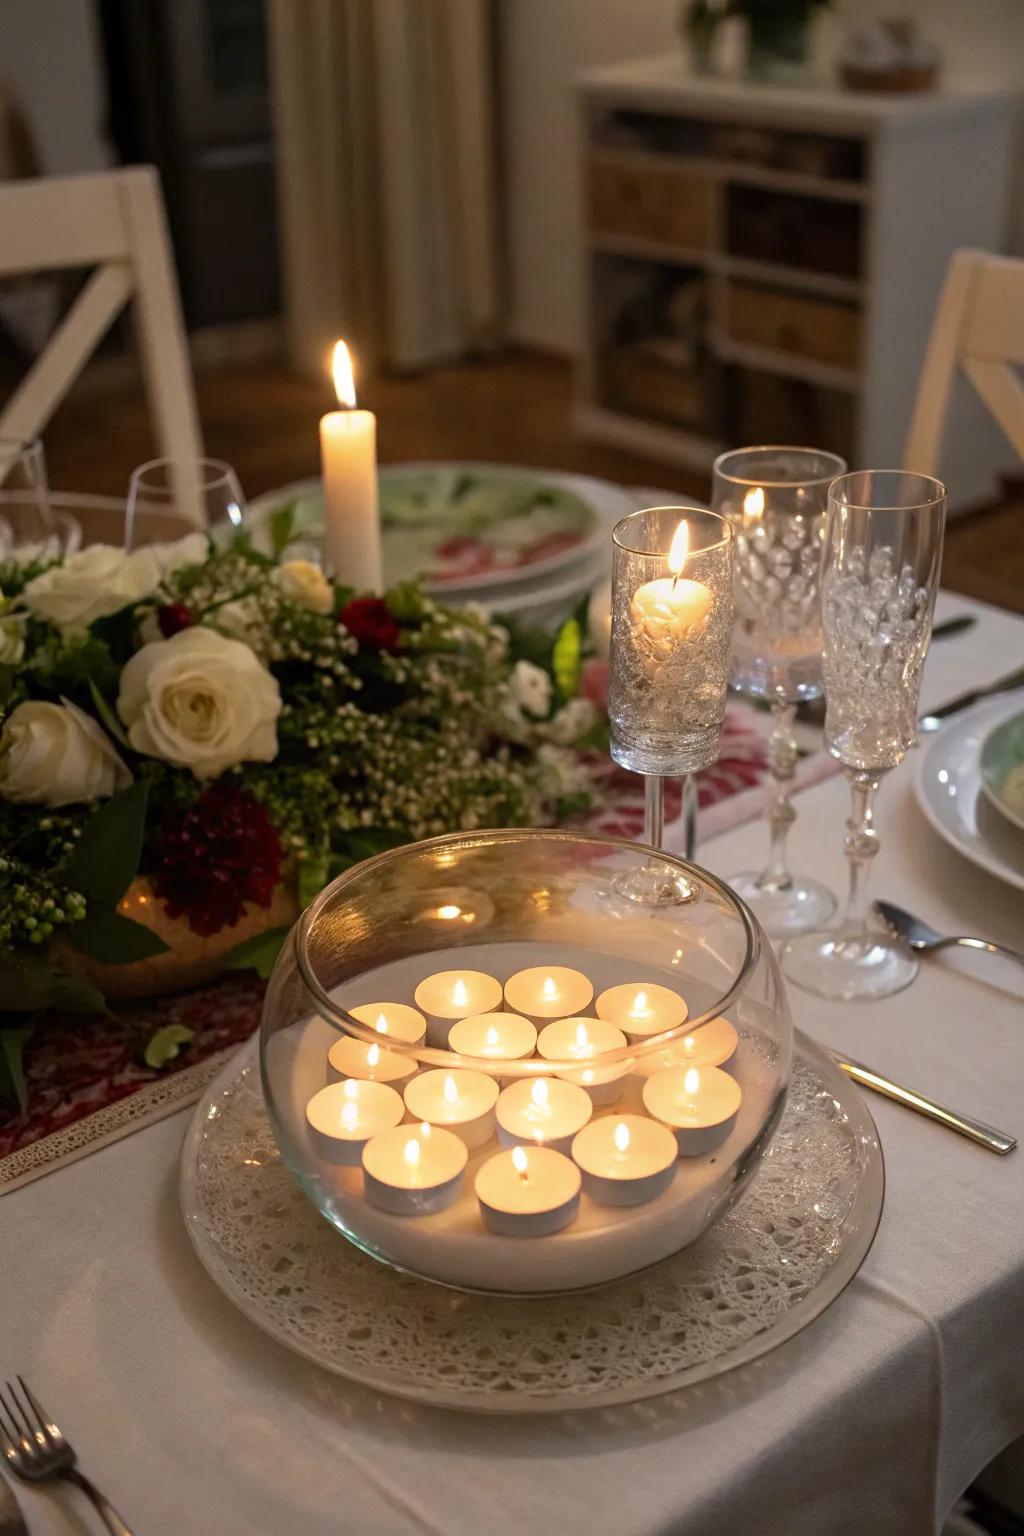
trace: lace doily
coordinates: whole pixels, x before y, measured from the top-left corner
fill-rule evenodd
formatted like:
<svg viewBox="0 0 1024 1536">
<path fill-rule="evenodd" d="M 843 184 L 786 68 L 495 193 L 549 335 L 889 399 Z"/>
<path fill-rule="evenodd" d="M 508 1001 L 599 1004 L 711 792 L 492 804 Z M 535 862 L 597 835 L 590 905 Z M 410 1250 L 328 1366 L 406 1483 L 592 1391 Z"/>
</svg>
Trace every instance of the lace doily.
<svg viewBox="0 0 1024 1536">
<path fill-rule="evenodd" d="M 274 1141 L 262 1102 L 255 1048 L 249 1045 L 223 1072 L 199 1105 L 183 1151 L 181 1188 L 184 1215 L 199 1257 L 217 1284 L 260 1327 L 317 1363 L 378 1388 L 449 1406 L 500 1411 L 576 1408 L 635 1400 L 706 1378 L 760 1355 L 816 1317 L 853 1277 L 869 1248 L 881 1213 L 883 1178 L 881 1154 L 874 1126 L 858 1094 L 823 1052 L 798 1035 L 798 1058 L 786 1111 L 763 1164 L 740 1203 L 695 1245 L 645 1273 L 582 1294 L 519 1300 L 459 1293 L 397 1273 L 357 1250 L 322 1218 L 291 1178 Z"/>
</svg>

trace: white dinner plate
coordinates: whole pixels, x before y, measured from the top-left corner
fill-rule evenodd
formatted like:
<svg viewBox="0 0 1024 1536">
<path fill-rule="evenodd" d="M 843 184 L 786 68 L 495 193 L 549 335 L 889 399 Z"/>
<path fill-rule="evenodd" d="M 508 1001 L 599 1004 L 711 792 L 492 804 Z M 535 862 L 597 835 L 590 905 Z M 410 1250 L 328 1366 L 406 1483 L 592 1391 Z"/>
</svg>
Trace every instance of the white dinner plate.
<svg viewBox="0 0 1024 1536">
<path fill-rule="evenodd" d="M 983 870 L 1024 891 L 1024 832 L 1001 815 L 983 791 L 980 760 L 982 744 L 991 730 L 1004 719 L 1020 711 L 1024 697 L 1024 690 L 992 698 L 957 716 L 926 746 L 919 762 L 916 783 L 917 799 L 933 828 L 950 845 Z"/>
</svg>

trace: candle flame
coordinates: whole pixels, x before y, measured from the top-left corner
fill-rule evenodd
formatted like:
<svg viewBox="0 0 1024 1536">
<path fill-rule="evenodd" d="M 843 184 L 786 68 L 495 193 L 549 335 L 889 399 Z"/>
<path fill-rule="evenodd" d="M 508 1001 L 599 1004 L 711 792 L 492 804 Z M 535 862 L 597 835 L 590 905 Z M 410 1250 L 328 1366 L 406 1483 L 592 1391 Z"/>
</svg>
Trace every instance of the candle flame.
<svg viewBox="0 0 1024 1536">
<path fill-rule="evenodd" d="M 547 1107 L 549 1102 L 549 1089 L 548 1084 L 543 1078 L 535 1080 L 531 1088 L 531 1098 L 533 1103 L 539 1107 Z"/>
<path fill-rule="evenodd" d="M 355 1079 L 346 1079 L 343 1085 L 343 1096 L 347 1099 L 357 1099 L 359 1090 L 358 1083 Z"/>
<path fill-rule="evenodd" d="M 682 574 L 686 564 L 689 548 L 689 528 L 686 520 L 681 520 L 674 535 L 671 545 L 668 558 L 669 568 L 672 575 L 677 578 Z"/>
<path fill-rule="evenodd" d="M 439 918 L 447 921 L 454 920 L 461 916 L 462 909 L 457 905 L 453 904 L 447 904 L 440 906 L 437 910 L 437 915 Z"/>
<path fill-rule="evenodd" d="M 429 1139 L 431 1132 L 431 1125 L 425 1121 L 420 1124 L 419 1130 L 421 1137 L 427 1138 Z"/>
<path fill-rule="evenodd" d="M 588 1048 L 590 1043 L 588 1029 L 585 1023 L 579 1022 L 576 1027 L 575 1040 L 575 1047 L 579 1049 L 584 1049 Z"/>
<path fill-rule="evenodd" d="M 375 1022 L 375 1031 L 382 1034 L 388 1032 L 388 1022 L 386 1017 L 383 1013 L 379 1013 Z"/>
<path fill-rule="evenodd" d="M 341 1120 L 342 1128 L 348 1131 L 355 1130 L 359 1117 L 359 1107 L 357 1103 L 351 1101 L 346 1103 L 342 1106 L 341 1115 Z"/>
<path fill-rule="evenodd" d="M 443 1095 L 447 1104 L 455 1104 L 458 1102 L 459 1092 L 455 1079 L 449 1075 L 444 1078 L 443 1087 Z"/>
<path fill-rule="evenodd" d="M 468 992 L 463 978 L 459 977 L 454 983 L 452 993 L 452 1002 L 455 1007 L 459 1008 L 468 1006 Z"/>
<path fill-rule="evenodd" d="M 403 1159 L 410 1168 L 415 1168 L 419 1165 L 421 1154 L 421 1149 L 420 1142 L 414 1138 L 410 1138 L 405 1144 L 403 1150 Z"/>
<path fill-rule="evenodd" d="M 493 1026 L 489 1026 L 486 1032 L 485 1039 L 485 1047 L 493 1047 L 499 1045 L 499 1034 L 497 1028 Z"/>
<path fill-rule="evenodd" d="M 332 373 L 335 391 L 340 405 L 345 408 L 354 409 L 356 405 L 356 395 L 352 362 L 348 347 L 342 339 L 335 344 L 332 359 Z"/>
<path fill-rule="evenodd" d="M 557 985 L 553 977 L 549 976 L 544 980 L 542 987 L 542 996 L 545 1001 L 553 1001 L 557 999 L 558 995 L 558 990 Z"/>
<path fill-rule="evenodd" d="M 684 1053 L 691 1055 L 696 1048 L 696 1039 L 691 1035 L 687 1035 L 682 1042 Z"/>
<path fill-rule="evenodd" d="M 371 1068 L 376 1068 L 379 1064 L 381 1056 L 380 1046 L 375 1043 L 368 1048 L 367 1059 L 367 1065 Z"/>
<path fill-rule="evenodd" d="M 630 1144 L 630 1132 L 628 1127 L 624 1122 L 620 1122 L 615 1128 L 613 1136 L 615 1147 L 621 1153 L 628 1151 Z"/>
<path fill-rule="evenodd" d="M 631 1010 L 632 1017 L 643 1017 L 649 1013 L 648 1000 L 646 992 L 641 990 L 636 992 Z"/>
<path fill-rule="evenodd" d="M 588 1068 L 583 1071 L 581 1075 L 583 1084 L 591 1084 L 594 1079 L 594 1074 L 593 1070 Z"/>
<path fill-rule="evenodd" d="M 756 521 L 763 515 L 765 504 L 765 496 L 762 487 L 754 487 L 745 494 L 743 502 L 743 515 L 744 527 Z"/>
<path fill-rule="evenodd" d="M 700 1085 L 700 1074 L 697 1068 L 691 1067 L 685 1072 L 683 1085 L 685 1093 L 692 1098 L 699 1091 Z"/>
<path fill-rule="evenodd" d="M 520 1145 L 512 1149 L 511 1158 L 513 1165 L 523 1182 L 526 1182 L 528 1170 L 528 1161 L 526 1153 Z"/>
</svg>

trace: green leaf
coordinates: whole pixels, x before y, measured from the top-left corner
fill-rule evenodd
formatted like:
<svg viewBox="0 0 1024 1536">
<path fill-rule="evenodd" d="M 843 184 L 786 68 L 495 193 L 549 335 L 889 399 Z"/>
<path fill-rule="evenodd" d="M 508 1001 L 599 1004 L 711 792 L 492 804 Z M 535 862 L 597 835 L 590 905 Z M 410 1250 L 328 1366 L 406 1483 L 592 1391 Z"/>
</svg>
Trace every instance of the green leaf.
<svg viewBox="0 0 1024 1536">
<path fill-rule="evenodd" d="M 84 1014 L 102 1014 L 108 1011 L 102 993 L 92 984 L 50 965 L 45 954 L 27 953 L 14 950 L 0 958 L 0 1013 L 35 1012 L 51 1009 Z"/>
<path fill-rule="evenodd" d="M 566 700 L 574 698 L 578 691 L 582 669 L 582 641 L 581 626 L 576 618 L 570 618 L 563 625 L 556 638 L 552 652 L 552 670 L 555 684 L 561 697 Z"/>
<path fill-rule="evenodd" d="M 87 822 L 63 872 L 68 884 L 85 895 L 88 901 L 111 909 L 115 908 L 138 871 L 147 806 L 148 780 L 139 779 L 108 801 Z"/>
<path fill-rule="evenodd" d="M 290 929 L 284 926 L 271 929 L 242 942 L 229 952 L 224 963 L 227 969 L 255 970 L 261 979 L 268 979 Z"/>
<path fill-rule="evenodd" d="M 145 1048 L 144 1055 L 145 1064 L 158 1071 L 179 1054 L 182 1046 L 187 1044 L 194 1036 L 194 1030 L 180 1024 L 169 1024 L 158 1029 L 150 1039 Z"/>
<path fill-rule="evenodd" d="M 292 541 L 295 534 L 297 504 L 294 500 L 272 512 L 268 520 L 268 527 L 274 556 L 278 558 Z"/>
<path fill-rule="evenodd" d="M 23 1116 L 27 1106 L 27 1085 L 24 1072 L 23 1059 L 24 1047 L 32 1032 L 30 1027 L 0 1029 L 0 1100 L 16 1101 Z"/>
<path fill-rule="evenodd" d="M 131 750 L 131 745 L 118 718 L 96 685 L 91 676 L 88 681 L 89 691 L 99 719 L 107 731 L 123 748 Z"/>
<path fill-rule="evenodd" d="M 303 860 L 298 869 L 298 897 L 300 905 L 303 909 L 320 893 L 328 879 L 328 854 L 326 847 Z"/>
<path fill-rule="evenodd" d="M 610 749 L 610 729 L 607 719 L 598 719 L 591 727 L 577 738 L 572 744 L 577 751 L 592 751 L 604 754 L 608 753 Z"/>
<path fill-rule="evenodd" d="M 126 964 L 145 959 L 168 951 L 169 946 L 151 929 L 97 902 L 90 902 L 85 918 L 70 927 L 67 936 L 69 944 L 77 951 L 105 964 Z"/>
</svg>

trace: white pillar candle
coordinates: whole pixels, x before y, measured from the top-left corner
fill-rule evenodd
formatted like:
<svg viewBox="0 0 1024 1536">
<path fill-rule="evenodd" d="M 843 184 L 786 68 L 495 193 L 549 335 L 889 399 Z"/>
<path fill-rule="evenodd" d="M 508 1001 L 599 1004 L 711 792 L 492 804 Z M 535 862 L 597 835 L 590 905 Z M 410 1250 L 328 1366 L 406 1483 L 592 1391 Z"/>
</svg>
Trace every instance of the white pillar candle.
<svg viewBox="0 0 1024 1536">
<path fill-rule="evenodd" d="M 447 1047 L 449 1031 L 454 1022 L 494 1011 L 500 1008 L 502 997 L 501 982 L 486 973 L 473 970 L 452 970 L 433 974 L 419 983 L 414 992 L 415 1005 L 426 1015 L 428 1042 L 435 1047 Z"/>
<path fill-rule="evenodd" d="M 583 1187 L 589 1198 L 602 1205 L 627 1206 L 649 1202 L 667 1189 L 675 1174 L 678 1153 L 675 1138 L 664 1126 L 639 1115 L 607 1116 L 591 1123 L 579 1132 L 572 1143 L 572 1157 L 582 1171 Z"/>
<path fill-rule="evenodd" d="M 494 1112 L 499 1090 L 497 1082 L 486 1074 L 471 1070 L 453 1069 L 425 1071 L 407 1084 L 405 1094 L 406 1108 L 412 1118 L 436 1126 L 441 1126 L 458 1136 L 470 1150 L 482 1145 L 491 1138 L 494 1130 Z"/>
<path fill-rule="evenodd" d="M 485 1225 L 499 1235 L 537 1237 L 554 1233 L 569 1224 L 578 1213 L 581 1184 L 580 1171 L 568 1157 L 549 1148 L 518 1146 L 489 1158 L 480 1168 L 475 1178 L 475 1190 Z"/>
<path fill-rule="evenodd" d="M 448 1131 L 423 1124 L 419 1126 L 399 1125 L 372 1138 L 363 1149 L 364 1192 L 369 1203 L 386 1212 L 397 1215 L 428 1215 L 450 1206 L 458 1197 L 469 1155 L 465 1143 Z"/>
<path fill-rule="evenodd" d="M 661 1050 L 637 1060 L 634 1069 L 637 1076 L 645 1079 L 670 1066 L 712 1066 L 731 1071 L 735 1062 L 739 1039 L 738 1032 L 730 1022 L 719 1017 Z"/>
<path fill-rule="evenodd" d="M 306 1105 L 306 1118 L 312 1144 L 318 1156 L 331 1163 L 351 1166 L 360 1164 L 364 1146 L 371 1137 L 399 1125 L 404 1117 L 404 1105 L 401 1095 L 383 1083 L 348 1079 L 342 1082 L 332 1083 L 316 1092 Z"/>
<path fill-rule="evenodd" d="M 624 1031 L 630 1043 L 638 1043 L 681 1025 L 687 1017 L 687 1006 L 683 998 L 670 988 L 652 983 L 639 981 L 620 984 L 607 989 L 597 997 L 596 1010 L 598 1017 L 617 1026 Z"/>
<path fill-rule="evenodd" d="M 562 1071 L 555 1074 L 561 1079 L 583 1087 L 595 1105 L 615 1104 L 621 1096 L 623 1081 L 634 1065 L 629 1061 L 602 1066 L 599 1059 L 602 1053 L 623 1048 L 627 1045 L 625 1034 L 615 1026 L 600 1019 L 586 1018 L 571 1018 L 550 1023 L 541 1031 L 537 1044 L 538 1053 L 548 1061 L 577 1060 L 588 1064 L 573 1071 Z"/>
<path fill-rule="evenodd" d="M 642 630 L 647 649 L 655 663 L 665 662 L 684 645 L 698 639 L 712 605 L 712 593 L 702 583 L 683 578 L 681 574 L 687 558 L 689 539 L 688 525 L 683 519 L 677 528 L 668 557 L 670 576 L 649 581 L 636 590 L 631 601 L 631 615 L 634 623 Z"/>
<path fill-rule="evenodd" d="M 452 1025 L 448 1038 L 449 1049 L 461 1055 L 486 1059 L 496 1062 L 523 1059 L 531 1056 L 537 1044 L 537 1030 L 533 1023 L 513 1013 L 496 1012 L 466 1018 Z"/>
<path fill-rule="evenodd" d="M 334 1042 L 328 1052 L 327 1073 L 328 1083 L 350 1078 L 392 1084 L 399 1087 L 418 1072 L 419 1063 L 414 1056 L 402 1054 L 375 1043 L 368 1044 L 344 1035 Z"/>
<path fill-rule="evenodd" d="M 715 1148 L 725 1141 L 734 1127 L 742 1099 L 741 1089 L 733 1077 L 716 1067 L 670 1067 L 659 1072 L 645 1082 L 642 1092 L 644 1105 L 649 1114 L 674 1131 L 680 1156 L 699 1156 Z"/>
<path fill-rule="evenodd" d="M 324 504 L 324 564 L 338 583 L 378 593 L 383 586 L 378 498 L 376 451 L 376 418 L 370 411 L 357 409 L 351 362 L 344 342 L 336 343 L 333 362 L 334 383 L 341 409 L 326 414 L 319 422 Z"/>
<path fill-rule="evenodd" d="M 561 1152 L 569 1152 L 574 1135 L 590 1120 L 593 1110 L 591 1099 L 583 1088 L 554 1078 L 538 1077 L 513 1083 L 499 1094 L 496 1109 L 498 1142 L 505 1148 L 519 1144 L 544 1145 Z"/>
<path fill-rule="evenodd" d="M 510 1010 L 530 1018 L 538 1025 L 552 1020 L 581 1014 L 591 1003 L 593 996 L 593 986 L 589 979 L 580 972 L 569 967 L 553 966 L 540 966 L 522 970 L 509 977 L 504 986 L 505 1001 Z"/>
</svg>

